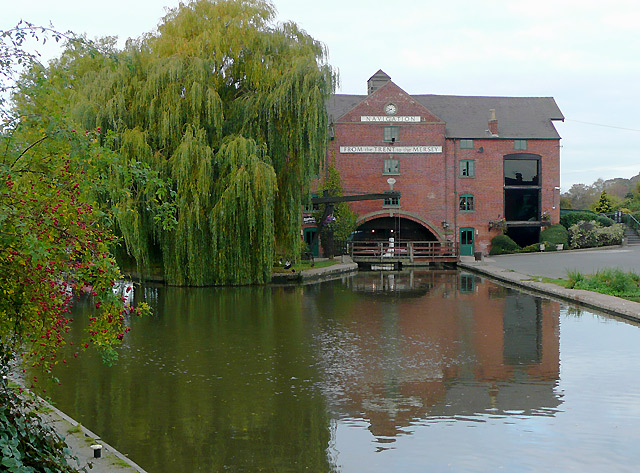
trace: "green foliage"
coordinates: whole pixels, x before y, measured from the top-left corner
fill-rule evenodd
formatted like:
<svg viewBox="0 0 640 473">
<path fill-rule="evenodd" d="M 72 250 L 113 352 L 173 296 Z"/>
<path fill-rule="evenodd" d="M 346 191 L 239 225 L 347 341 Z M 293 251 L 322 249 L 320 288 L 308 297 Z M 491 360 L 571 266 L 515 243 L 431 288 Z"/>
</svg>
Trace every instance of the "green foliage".
<svg viewBox="0 0 640 473">
<path fill-rule="evenodd" d="M 567 230 L 563 225 L 557 224 L 546 228 L 540 234 L 539 240 L 541 244 L 542 243 L 548 244 L 555 248 L 555 245 L 563 244 L 565 248 L 568 247 L 569 232 Z"/>
<path fill-rule="evenodd" d="M 508 236 L 503 234 L 495 236 L 491 241 L 490 255 L 495 255 L 518 252 L 520 250 L 520 246 L 513 240 Z"/>
<path fill-rule="evenodd" d="M 568 286 L 566 287 L 573 288 L 574 288 L 576 284 L 584 279 L 584 276 L 580 271 L 576 270 L 569 270 L 567 271 L 568 279 Z"/>
<path fill-rule="evenodd" d="M 628 212 L 631 213 L 635 212 L 636 215 L 640 215 L 640 179 L 631 191 L 627 193 L 624 199 L 620 204 L 620 207 L 628 209 Z"/>
<path fill-rule="evenodd" d="M 587 248 L 612 245 L 621 245 L 624 233 L 624 224 L 615 224 L 609 227 L 602 227 L 598 222 L 594 221 L 587 222 L 581 221 L 569 228 L 570 247 L 573 249 L 582 248 Z"/>
<path fill-rule="evenodd" d="M 640 275 L 634 272 L 625 272 L 617 268 L 606 268 L 597 271 L 594 275 L 585 275 L 577 271 L 572 271 L 568 273 L 570 285 L 571 288 L 587 290 L 607 294 L 632 300 L 640 300 Z"/>
<path fill-rule="evenodd" d="M 573 202 L 568 197 L 562 196 L 560 198 L 560 208 L 563 209 L 573 209 Z"/>
<path fill-rule="evenodd" d="M 607 227 L 613 225 L 615 222 L 610 218 L 594 214 L 593 212 L 586 211 L 582 212 L 572 212 L 565 214 L 560 217 L 560 224 L 564 226 L 567 229 L 581 221 L 595 221 L 602 226 Z"/>
<path fill-rule="evenodd" d="M 8 382 L 9 368 L 14 357 L 14 353 L 9 345 L 0 342 L 0 471 L 17 472 L 59 472 L 68 473 L 82 471 L 86 473 L 85 467 L 79 470 L 70 465 L 69 460 L 74 460 L 77 464 L 77 458 L 73 457 L 62 437 L 47 424 L 43 422 L 38 414 L 42 409 L 38 402 L 29 397 L 21 388 L 17 388 Z"/>
<path fill-rule="evenodd" d="M 539 243 L 536 243 L 532 244 L 522 248 L 519 252 L 526 253 L 536 252 L 540 251 L 540 245 Z"/>
<path fill-rule="evenodd" d="M 300 207 L 312 176 L 317 174 L 325 154 L 327 121 L 325 104 L 336 79 L 326 63 L 326 48 L 291 23 L 275 24 L 274 6 L 261 0 L 195 0 L 168 11 L 157 32 L 129 42 L 124 51 L 116 51 L 111 41 L 103 40 L 97 49 L 74 44 L 45 71 L 32 71 L 33 79 L 23 81 L 19 101 L 24 111 L 44 103 L 65 112 L 81 129 L 101 129 L 99 144 L 115 152 L 123 168 L 131 165 L 145 172 L 141 175 L 114 173 L 111 185 L 106 184 L 102 200 L 113 208 L 115 232 L 122 235 L 129 254 L 143 270 L 159 262 L 169 283 L 192 285 L 260 283 L 267 282 L 276 244 L 294 255 L 300 243 Z M 35 84 L 46 80 L 55 93 L 43 96 Z M 157 179 L 155 192 L 149 191 L 148 179 Z"/>
<path fill-rule="evenodd" d="M 356 222 L 358 217 L 356 213 L 352 211 L 348 203 L 343 202 L 335 204 L 333 215 L 334 219 L 323 228 L 323 235 L 325 235 L 325 230 L 333 233 L 333 239 L 340 241 L 346 241 L 357 227 Z M 322 191 L 327 190 L 330 196 L 343 196 L 342 182 L 339 172 L 332 163 L 327 170 L 327 174 L 318 187 L 318 192 L 322 194 Z M 313 214 L 317 222 L 324 215 L 324 205 L 322 205 L 319 211 Z"/>
<path fill-rule="evenodd" d="M 100 131 L 94 130 L 78 133 L 55 107 L 36 107 L 34 102 L 24 101 L 26 115 L 21 115 L 3 101 L 0 143 L 0 356 L 0 372 L 5 376 L 12 359 L 20 354 L 22 364 L 40 367 L 47 375 L 58 362 L 67 362 L 58 358 L 59 349 L 67 344 L 67 333 L 71 330 L 73 321 L 68 314 L 75 295 L 85 291 L 90 293 L 92 309 L 85 341 L 74 354 L 92 344 L 101 350 L 105 359 L 114 360 L 116 353 L 113 348 L 120 343 L 128 329 L 124 318 L 143 310 L 126 307 L 121 297 L 113 291 L 114 280 L 119 279 L 119 270 L 110 252 L 118 241 L 109 226 L 114 216 L 99 206 L 98 197 L 105 192 L 102 186 L 126 168 L 112 161 L 113 155 L 99 145 Z M 75 471 L 66 464 L 64 442 L 41 423 L 36 409 L 7 388 L 3 377 L 0 388 L 0 445 L 3 467 L 9 471 Z M 19 49 L 29 27 L 38 36 L 43 29 L 24 26 L 0 33 L 0 75 L 9 80 L 13 79 L 15 62 L 28 60 L 32 71 L 42 70 L 34 55 Z M 52 86 L 27 74 L 22 85 L 46 97 L 52 95 Z M 12 86 L 2 82 L 0 96 Z M 32 387 L 38 381 L 35 375 L 30 382 Z"/>
<path fill-rule="evenodd" d="M 599 199 L 594 208 L 597 213 L 609 213 L 613 211 L 612 201 L 608 194 L 603 190 L 600 195 Z"/>
</svg>

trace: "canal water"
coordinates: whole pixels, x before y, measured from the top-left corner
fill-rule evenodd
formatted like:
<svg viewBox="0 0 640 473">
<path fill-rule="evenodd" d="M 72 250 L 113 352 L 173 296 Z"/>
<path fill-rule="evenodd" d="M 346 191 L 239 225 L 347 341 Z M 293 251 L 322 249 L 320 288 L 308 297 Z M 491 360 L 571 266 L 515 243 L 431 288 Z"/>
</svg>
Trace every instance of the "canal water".
<svg viewBox="0 0 640 473">
<path fill-rule="evenodd" d="M 63 383 L 50 391 L 55 404 L 151 473 L 210 472 L 342 472 L 635 471 L 640 460 L 640 364 L 637 359 L 640 331 L 636 325 L 516 291 L 474 275 L 451 271 L 413 271 L 392 273 L 360 273 L 352 277 L 304 286 L 217 288 L 198 289 L 145 286 L 136 288 L 135 300 L 149 302 L 155 311 L 151 317 L 131 321 L 132 330 L 126 337 L 116 365 L 108 368 L 89 352 L 56 372 Z M 81 300 L 75 311 L 86 310 Z"/>
</svg>

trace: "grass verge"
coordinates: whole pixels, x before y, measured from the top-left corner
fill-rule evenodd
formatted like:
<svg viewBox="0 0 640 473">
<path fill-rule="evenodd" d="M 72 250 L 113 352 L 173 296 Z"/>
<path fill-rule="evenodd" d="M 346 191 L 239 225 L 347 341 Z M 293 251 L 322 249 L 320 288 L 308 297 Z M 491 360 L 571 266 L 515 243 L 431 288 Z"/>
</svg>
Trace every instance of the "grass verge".
<svg viewBox="0 0 640 473">
<path fill-rule="evenodd" d="M 339 261 L 331 260 L 326 261 L 316 261 L 314 265 L 311 265 L 310 261 L 302 261 L 293 265 L 287 269 L 281 266 L 275 266 L 271 269 L 273 273 L 287 273 L 298 272 L 314 268 L 320 268 L 332 266 L 340 263 Z"/>
<path fill-rule="evenodd" d="M 604 268 L 593 274 L 584 274 L 576 270 L 568 271 L 568 285 L 564 287 L 575 289 L 582 289 L 618 297 L 635 302 L 640 302 L 640 275 L 634 272 L 626 272 L 616 268 Z"/>
</svg>

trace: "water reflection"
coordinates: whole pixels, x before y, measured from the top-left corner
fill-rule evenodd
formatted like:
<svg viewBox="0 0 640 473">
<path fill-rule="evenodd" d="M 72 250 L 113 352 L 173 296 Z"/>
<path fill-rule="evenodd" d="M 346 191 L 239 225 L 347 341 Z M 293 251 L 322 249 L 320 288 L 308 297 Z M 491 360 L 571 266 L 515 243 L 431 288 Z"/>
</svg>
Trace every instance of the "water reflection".
<svg viewBox="0 0 640 473">
<path fill-rule="evenodd" d="M 556 391 L 559 374 L 559 304 L 497 286 L 472 275 L 450 271 L 411 271 L 390 273 L 367 273 L 311 286 L 196 289 L 146 286 L 135 292 L 135 298 L 152 304 L 155 316 L 135 321 L 115 367 L 105 368 L 97 357 L 86 357 L 72 369 L 57 373 L 64 383 L 51 394 L 61 408 L 130 456 L 150 472 L 232 471 L 337 471 L 351 452 L 338 433 L 344 424 L 367 430 L 378 451 L 397 445 L 423 425 L 467 419 L 482 420 L 483 416 L 550 416 L 562 402 Z"/>
<path fill-rule="evenodd" d="M 488 283 L 470 274 L 431 271 L 427 272 L 408 271 L 401 273 L 362 273 L 344 282 L 345 286 L 363 295 L 349 310 L 327 315 L 318 298 L 318 312 L 324 312 L 323 326 L 316 336 L 316 345 L 323 375 L 321 387 L 331 409 L 339 416 L 366 419 L 372 434 L 385 443 L 392 442 L 396 436 L 410 432 L 409 426 L 427 420 L 467 417 L 486 412 L 501 416 L 516 412 L 526 415 L 550 415 L 561 402 L 555 391 L 559 375 L 559 304 Z"/>
</svg>

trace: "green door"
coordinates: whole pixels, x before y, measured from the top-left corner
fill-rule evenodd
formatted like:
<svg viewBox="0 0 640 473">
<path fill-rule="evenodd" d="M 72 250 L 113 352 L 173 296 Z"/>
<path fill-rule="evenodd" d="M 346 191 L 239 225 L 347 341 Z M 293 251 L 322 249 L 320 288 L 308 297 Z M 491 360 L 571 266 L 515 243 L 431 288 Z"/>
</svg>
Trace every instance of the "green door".
<svg viewBox="0 0 640 473">
<path fill-rule="evenodd" d="M 460 229 L 460 256 L 474 256 L 474 235 L 475 233 L 474 228 L 466 227 Z"/>
<path fill-rule="evenodd" d="M 319 256 L 318 240 L 317 239 L 315 243 L 311 248 L 313 241 L 314 237 L 316 233 L 316 228 L 306 228 L 304 231 L 304 237 L 305 243 L 309 246 L 311 251 L 314 258 Z"/>
</svg>

